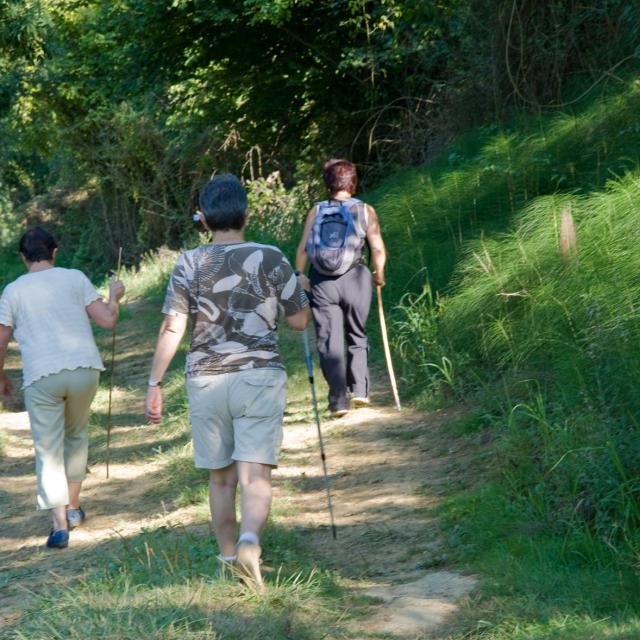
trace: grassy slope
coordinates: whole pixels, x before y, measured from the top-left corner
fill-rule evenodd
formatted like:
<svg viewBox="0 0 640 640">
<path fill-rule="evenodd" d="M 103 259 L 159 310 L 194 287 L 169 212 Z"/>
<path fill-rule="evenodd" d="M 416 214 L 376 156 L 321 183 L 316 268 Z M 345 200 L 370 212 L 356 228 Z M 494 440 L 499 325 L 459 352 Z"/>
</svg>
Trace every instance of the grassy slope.
<svg viewBox="0 0 640 640">
<path fill-rule="evenodd" d="M 396 315 L 395 342 L 404 355 L 404 374 L 419 403 L 432 407 L 456 400 L 476 407 L 461 427 L 467 438 L 490 441 L 492 454 L 480 457 L 470 472 L 483 479 L 472 489 L 453 498 L 441 513 L 448 524 L 453 554 L 488 577 L 485 589 L 469 613 L 470 638 L 639 638 L 640 628 L 637 594 L 640 590 L 640 484 L 637 461 L 640 454 L 638 386 L 640 331 L 638 261 L 640 178 L 638 110 L 640 106 L 640 83 L 633 81 L 620 93 L 547 118 L 522 117 L 506 127 L 487 127 L 458 142 L 435 164 L 392 175 L 371 197 L 380 211 L 391 255 L 390 286 L 394 299 L 406 295 Z M 561 212 L 570 207 L 577 230 L 577 258 L 563 259 L 558 250 Z"/>
<path fill-rule="evenodd" d="M 538 117 L 526 115 L 516 116 L 508 124 L 487 126 L 473 131 L 455 143 L 433 164 L 395 173 L 368 196 L 381 213 L 386 241 L 392 257 L 389 267 L 389 285 L 397 297 L 407 290 L 419 290 L 425 275 L 409 279 L 421 270 L 427 271 L 432 287 L 441 292 L 448 290 L 459 263 L 467 252 L 469 242 L 483 238 L 499 237 L 501 233 L 512 228 L 525 205 L 538 196 L 559 193 L 589 193 L 604 186 L 607 181 L 637 167 L 639 162 L 640 128 L 637 119 L 640 97 L 640 81 L 630 83 L 624 91 L 569 110 L 564 113 Z"/>
</svg>

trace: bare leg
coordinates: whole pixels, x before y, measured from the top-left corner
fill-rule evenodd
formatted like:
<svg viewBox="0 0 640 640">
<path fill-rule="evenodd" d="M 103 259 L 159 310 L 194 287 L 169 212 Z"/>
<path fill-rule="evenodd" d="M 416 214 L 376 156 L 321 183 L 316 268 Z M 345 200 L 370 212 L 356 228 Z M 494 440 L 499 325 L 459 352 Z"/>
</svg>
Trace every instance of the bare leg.
<svg viewBox="0 0 640 640">
<path fill-rule="evenodd" d="M 238 481 L 238 474 L 235 462 L 224 469 L 211 470 L 209 483 L 210 499 L 210 506 L 213 526 L 221 555 L 226 556 L 235 556 L 235 545 L 237 525 L 235 506 L 236 489 Z"/>
<path fill-rule="evenodd" d="M 259 535 L 266 523 L 269 514 L 272 498 L 271 473 L 271 467 L 258 463 L 238 462 L 238 473 L 241 490 L 241 533 L 237 547 L 237 554 L 238 564 L 251 579 L 258 589 L 263 589 L 263 582 L 260 569 L 261 548 L 259 542 Z"/>
<path fill-rule="evenodd" d="M 241 488 L 241 533 L 250 532 L 259 535 L 266 523 L 270 510 L 272 498 L 271 467 L 263 464 L 246 462 L 237 462 L 238 470 L 238 476 Z"/>
<path fill-rule="evenodd" d="M 80 507 L 79 498 L 82 485 L 82 482 L 78 482 L 68 481 L 69 501 L 68 507 L 73 509 L 77 509 Z"/>
<path fill-rule="evenodd" d="M 53 522 L 53 530 L 55 531 L 63 529 L 66 530 L 68 529 L 66 515 L 66 506 L 59 506 L 51 509 L 51 511 Z"/>
</svg>

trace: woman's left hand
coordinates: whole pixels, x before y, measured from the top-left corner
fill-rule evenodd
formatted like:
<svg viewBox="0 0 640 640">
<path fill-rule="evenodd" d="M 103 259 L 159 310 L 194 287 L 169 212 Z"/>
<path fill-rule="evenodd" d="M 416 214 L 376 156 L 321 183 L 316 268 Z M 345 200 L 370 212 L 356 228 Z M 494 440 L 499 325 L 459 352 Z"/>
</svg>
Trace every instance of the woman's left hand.
<svg viewBox="0 0 640 640">
<path fill-rule="evenodd" d="M 109 283 L 109 301 L 119 302 L 125 293 L 125 288 L 123 282 L 114 278 L 112 278 Z"/>
<path fill-rule="evenodd" d="M 372 277 L 374 284 L 378 287 L 383 287 L 385 286 L 385 282 L 384 275 L 383 273 L 375 272 L 376 271 L 372 272 Z"/>
</svg>

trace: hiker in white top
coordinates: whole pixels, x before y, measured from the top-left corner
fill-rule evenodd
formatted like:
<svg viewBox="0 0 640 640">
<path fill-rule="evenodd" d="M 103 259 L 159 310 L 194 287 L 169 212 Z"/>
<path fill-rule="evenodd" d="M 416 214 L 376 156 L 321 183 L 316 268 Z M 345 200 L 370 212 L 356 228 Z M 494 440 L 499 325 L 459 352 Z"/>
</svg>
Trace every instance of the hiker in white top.
<svg viewBox="0 0 640 640">
<path fill-rule="evenodd" d="M 329 387 L 328 400 L 330 413 L 336 417 L 346 414 L 351 403 L 355 408 L 369 405 L 368 342 L 366 324 L 371 304 L 373 285 L 384 287 L 385 248 L 376 212 L 373 207 L 353 197 L 357 187 L 357 175 L 355 165 L 347 160 L 334 159 L 326 162 L 323 168 L 323 178 L 329 194 L 328 200 L 316 203 L 309 212 L 296 255 L 296 268 L 302 286 L 309 291 L 321 369 Z M 365 245 L 369 247 L 372 271 L 365 263 L 363 252 Z M 308 279 L 303 273 L 309 261 L 311 265 Z"/>
<path fill-rule="evenodd" d="M 24 400 L 29 415 L 35 451 L 38 490 L 37 497 L 38 507 L 52 511 L 53 529 L 47 541 L 47 547 L 63 548 L 68 545 L 68 529 L 81 523 L 85 516 L 79 501 L 81 486 L 85 476 L 88 452 L 88 422 L 91 404 L 98 385 L 100 371 L 104 369 L 93 335 L 90 319 L 103 328 L 112 329 L 118 320 L 118 300 L 125 294 L 122 282 L 111 280 L 108 300 L 106 304 L 86 276 L 81 271 L 54 267 L 57 245 L 51 235 L 40 227 L 25 232 L 20 241 L 19 252 L 28 272 L 6 286 L 0 299 L 0 394 L 9 401 L 12 394 L 12 382 L 3 370 L 8 345 L 13 334 L 19 345 L 22 357 Z"/>
</svg>

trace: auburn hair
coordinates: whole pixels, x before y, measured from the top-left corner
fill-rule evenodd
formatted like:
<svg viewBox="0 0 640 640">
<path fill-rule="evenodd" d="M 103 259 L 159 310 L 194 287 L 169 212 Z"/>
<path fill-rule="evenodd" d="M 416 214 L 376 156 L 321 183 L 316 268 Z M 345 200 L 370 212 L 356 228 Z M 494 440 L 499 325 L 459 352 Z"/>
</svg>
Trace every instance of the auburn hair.
<svg viewBox="0 0 640 640">
<path fill-rule="evenodd" d="M 326 186 L 330 193 L 335 193 L 342 190 L 346 191 L 353 195 L 356 192 L 358 181 L 356 169 L 355 165 L 350 161 L 343 159 L 330 159 L 324 163 L 323 170 L 323 178 Z"/>
</svg>

